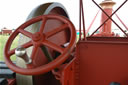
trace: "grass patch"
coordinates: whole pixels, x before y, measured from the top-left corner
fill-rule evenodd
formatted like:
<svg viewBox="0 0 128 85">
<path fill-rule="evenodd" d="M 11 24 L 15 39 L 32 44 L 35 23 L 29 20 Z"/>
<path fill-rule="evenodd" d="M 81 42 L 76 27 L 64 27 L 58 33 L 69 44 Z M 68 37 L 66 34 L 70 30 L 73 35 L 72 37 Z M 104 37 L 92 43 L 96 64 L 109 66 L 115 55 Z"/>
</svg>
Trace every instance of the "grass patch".
<svg viewBox="0 0 128 85">
<path fill-rule="evenodd" d="M 0 61 L 4 61 L 4 48 L 7 41 L 9 37 L 9 35 L 0 35 Z M 16 48 L 18 46 L 18 42 L 19 36 L 17 36 L 13 42 L 11 48 Z M 12 57 L 11 55 L 11 60 L 15 61 L 16 60 L 16 56 L 14 54 Z M 79 37 L 78 33 L 77 36 L 77 40 L 78 42 Z"/>
<path fill-rule="evenodd" d="M 4 48 L 7 41 L 9 37 L 8 35 L 0 35 L 0 61 L 4 61 Z M 18 38 L 20 37 L 16 37 L 16 38 L 13 42 L 11 48 L 15 48 L 16 47 L 18 43 Z M 11 60 L 15 61 L 16 59 L 17 58 L 13 55 L 11 58 Z"/>
</svg>

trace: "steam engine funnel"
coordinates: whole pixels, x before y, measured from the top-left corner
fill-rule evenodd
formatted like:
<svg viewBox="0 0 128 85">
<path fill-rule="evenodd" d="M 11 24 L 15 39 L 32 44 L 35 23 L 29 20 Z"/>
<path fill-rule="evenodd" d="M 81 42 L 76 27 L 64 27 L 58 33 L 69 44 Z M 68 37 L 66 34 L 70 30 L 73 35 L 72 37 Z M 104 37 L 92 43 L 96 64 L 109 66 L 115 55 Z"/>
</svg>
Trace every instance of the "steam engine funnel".
<svg viewBox="0 0 128 85">
<path fill-rule="evenodd" d="M 116 3 L 111 0 L 105 0 L 101 2 L 100 5 L 105 12 L 109 15 L 111 15 L 113 10 L 113 7 Z M 112 22 L 111 20 L 108 20 L 102 27 L 100 30 L 100 34 L 103 34 L 108 35 L 106 34 L 111 35 L 112 34 L 111 30 L 111 26 Z M 101 24 L 108 18 L 102 11 L 101 18 Z"/>
</svg>

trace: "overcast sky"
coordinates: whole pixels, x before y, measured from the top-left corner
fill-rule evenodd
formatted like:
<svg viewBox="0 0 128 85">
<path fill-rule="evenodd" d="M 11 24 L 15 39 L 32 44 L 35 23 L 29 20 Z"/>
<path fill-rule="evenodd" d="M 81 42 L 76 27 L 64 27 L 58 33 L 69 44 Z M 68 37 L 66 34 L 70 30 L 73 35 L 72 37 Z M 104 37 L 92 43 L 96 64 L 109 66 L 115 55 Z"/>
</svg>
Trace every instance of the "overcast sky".
<svg viewBox="0 0 128 85">
<path fill-rule="evenodd" d="M 59 2 L 64 5 L 67 10 L 71 20 L 76 27 L 76 29 L 78 29 L 79 21 L 79 0 L 1 0 L 0 3 L 0 29 L 4 27 L 7 27 L 9 29 L 15 29 L 20 25 L 25 22 L 26 19 L 29 14 L 32 10 L 33 9 L 39 5 L 44 3 L 51 2 Z M 84 2 L 85 18 L 86 29 L 89 25 L 99 9 L 98 9 L 92 1 L 93 0 L 83 0 Z M 128 13 L 127 11 L 128 7 L 128 3 L 117 13 L 125 23 L 126 25 L 128 21 Z M 112 0 L 115 1 L 117 3 L 115 7 L 114 5 L 114 9 L 115 9 L 124 1 L 126 0 Z M 96 23 L 100 22 L 100 14 L 96 22 L 95 21 L 95 25 Z M 104 0 L 94 0 L 98 3 L 102 2 Z"/>
</svg>

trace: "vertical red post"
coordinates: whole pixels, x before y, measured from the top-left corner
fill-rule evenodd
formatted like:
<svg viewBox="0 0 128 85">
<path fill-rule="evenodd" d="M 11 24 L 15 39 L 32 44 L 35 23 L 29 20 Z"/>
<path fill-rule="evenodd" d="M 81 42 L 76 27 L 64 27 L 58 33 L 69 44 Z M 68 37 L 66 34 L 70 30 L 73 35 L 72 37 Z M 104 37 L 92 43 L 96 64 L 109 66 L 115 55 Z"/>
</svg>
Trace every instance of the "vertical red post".
<svg viewBox="0 0 128 85">
<path fill-rule="evenodd" d="M 110 15 L 112 14 L 113 7 L 116 3 L 111 0 L 105 0 L 101 2 L 100 5 L 107 14 Z M 108 35 L 110 34 L 111 35 L 112 34 L 111 30 L 111 26 L 112 22 L 111 20 L 108 20 L 102 27 L 100 30 L 100 34 L 103 35 L 101 34 L 105 35 L 103 34 Z M 102 11 L 101 18 L 101 23 L 102 23 L 108 18 Z"/>
</svg>

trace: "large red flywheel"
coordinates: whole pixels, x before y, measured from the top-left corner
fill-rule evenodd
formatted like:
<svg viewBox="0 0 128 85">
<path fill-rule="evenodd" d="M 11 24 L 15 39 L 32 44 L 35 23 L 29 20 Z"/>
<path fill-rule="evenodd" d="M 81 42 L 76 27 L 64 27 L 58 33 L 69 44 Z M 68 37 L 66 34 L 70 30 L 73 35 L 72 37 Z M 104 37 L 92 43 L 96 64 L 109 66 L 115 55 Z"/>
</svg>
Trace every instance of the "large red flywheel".
<svg viewBox="0 0 128 85">
<path fill-rule="evenodd" d="M 45 73 L 55 68 L 59 65 L 63 63 L 68 57 L 69 53 L 71 52 L 74 47 L 76 40 L 76 34 L 75 29 L 72 23 L 66 18 L 62 16 L 54 15 L 42 15 L 44 16 L 39 16 L 32 19 L 28 21 L 23 24 L 17 29 L 13 33 L 9 38 L 6 44 L 4 52 L 5 56 L 5 61 L 9 68 L 10 68 L 14 71 L 21 74 L 28 75 L 36 75 L 40 74 Z M 31 56 L 30 55 L 31 63 L 30 61 L 27 65 L 27 68 L 23 68 L 19 67 L 12 63 L 12 62 L 10 58 L 15 52 L 16 48 L 11 50 L 10 49 L 12 42 L 19 33 L 20 33 L 30 38 L 31 40 L 21 46 L 21 47 L 26 48 L 33 46 L 33 48 Z M 37 54 L 37 49 L 41 47 L 42 46 L 46 46 L 52 49 L 53 49 L 61 54 L 56 59 L 49 63 L 38 67 L 34 67 L 33 65 L 33 61 L 37 56 L 35 57 L 36 52 Z M 49 41 L 48 38 L 51 37 L 56 34 L 67 29 L 71 30 L 70 31 L 71 36 L 70 38 L 69 45 L 65 48 L 62 47 L 54 43 Z M 58 27 L 53 30 L 44 33 L 44 28 L 47 21 L 48 20 L 52 20 L 50 19 L 58 20 L 64 23 L 62 25 Z M 32 33 L 29 32 L 25 30 L 24 29 L 30 25 L 40 21 L 42 21 L 42 23 L 38 32 Z"/>
</svg>

